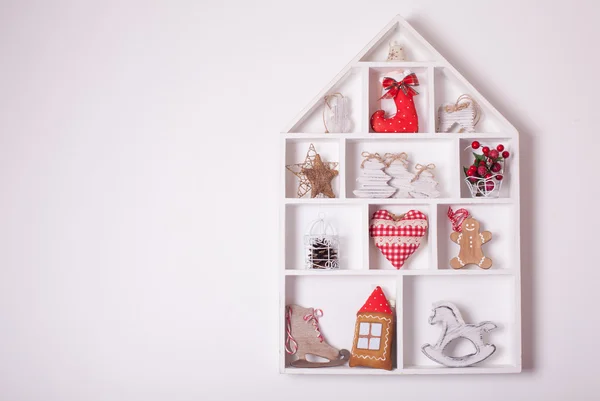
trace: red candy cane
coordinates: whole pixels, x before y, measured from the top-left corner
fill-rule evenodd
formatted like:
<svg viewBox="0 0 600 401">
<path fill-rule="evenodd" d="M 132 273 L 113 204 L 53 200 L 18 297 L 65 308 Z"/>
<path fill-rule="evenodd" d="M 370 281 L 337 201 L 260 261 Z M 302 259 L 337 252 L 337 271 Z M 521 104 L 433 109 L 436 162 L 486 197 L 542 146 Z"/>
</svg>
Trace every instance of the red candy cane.
<svg viewBox="0 0 600 401">
<path fill-rule="evenodd" d="M 456 210 L 455 213 L 449 206 L 447 215 L 451 222 L 453 231 L 458 232 L 462 231 L 462 225 L 463 221 L 469 217 L 469 212 L 465 209 L 461 208 Z"/>
</svg>

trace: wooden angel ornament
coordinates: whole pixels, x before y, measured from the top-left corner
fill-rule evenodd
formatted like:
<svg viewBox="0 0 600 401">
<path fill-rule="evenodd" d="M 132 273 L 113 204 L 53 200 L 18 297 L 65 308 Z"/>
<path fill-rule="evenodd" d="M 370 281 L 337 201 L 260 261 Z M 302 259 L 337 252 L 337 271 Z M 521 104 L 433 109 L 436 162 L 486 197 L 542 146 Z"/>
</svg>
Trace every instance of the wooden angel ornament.
<svg viewBox="0 0 600 401">
<path fill-rule="evenodd" d="M 492 233 L 488 231 L 480 232 L 480 222 L 470 217 L 465 219 L 461 225 L 460 232 L 455 232 L 451 233 L 450 239 L 460 246 L 459 255 L 450 261 L 450 266 L 454 269 L 459 269 L 470 264 L 474 264 L 483 269 L 489 269 L 492 265 L 492 260 L 484 255 L 482 245 L 490 241 L 492 237 Z"/>
<path fill-rule="evenodd" d="M 403 47 L 397 42 L 393 41 L 389 43 L 389 48 L 388 52 L 387 61 L 405 61 L 405 55 Z"/>
</svg>

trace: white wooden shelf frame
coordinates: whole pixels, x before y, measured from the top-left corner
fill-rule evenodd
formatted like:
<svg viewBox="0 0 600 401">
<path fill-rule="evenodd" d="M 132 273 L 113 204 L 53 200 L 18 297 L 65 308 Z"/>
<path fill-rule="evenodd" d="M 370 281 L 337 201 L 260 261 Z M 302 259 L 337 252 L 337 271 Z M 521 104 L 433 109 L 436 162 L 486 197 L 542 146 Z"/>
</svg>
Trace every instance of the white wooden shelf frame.
<svg viewBox="0 0 600 401">
<path fill-rule="evenodd" d="M 279 307 L 280 329 L 280 372 L 287 374 L 399 375 L 428 374 L 478 374 L 517 373 L 521 371 L 521 287 L 519 185 L 519 133 L 494 107 L 401 17 L 397 16 L 345 67 L 281 133 L 280 228 L 280 300 Z M 327 341 L 338 348 L 351 348 L 350 322 L 379 279 L 393 289 L 387 296 L 396 301 L 397 339 L 395 350 L 396 365 L 392 371 L 344 366 L 320 369 L 301 369 L 286 366 L 284 315 L 286 303 L 297 302 L 307 307 L 323 307 L 327 314 L 327 306 L 312 304 L 313 297 L 331 306 L 338 314 L 325 317 L 321 323 Z M 415 146 L 426 142 L 439 155 L 446 154 L 448 164 L 452 166 L 446 181 L 439 183 L 446 188 L 446 196 L 434 199 L 366 199 L 353 197 L 352 170 L 360 161 L 357 150 L 362 147 Z M 424 361 L 415 349 L 419 344 L 435 341 L 437 336 L 424 335 L 429 312 L 427 302 L 442 300 L 434 298 L 438 292 L 447 296 L 448 291 L 462 301 L 466 315 L 487 320 L 486 311 L 500 320 L 500 343 L 492 331 L 490 341 L 498 346 L 500 352 L 483 363 L 467 368 L 448 368 Z M 371 76 L 373 69 L 385 71 L 393 68 L 418 69 L 426 81 L 427 112 L 421 116 L 428 131 L 414 134 L 382 134 L 369 132 Z M 419 208 L 426 210 L 430 223 L 427 244 L 416 252 L 424 253 L 419 268 L 411 267 L 411 258 L 403 269 L 377 269 L 369 255 L 378 251 L 372 244 L 368 229 L 371 211 L 378 206 L 406 209 Z M 353 251 L 352 268 L 322 271 L 303 269 L 300 257 L 307 215 L 317 217 L 318 211 L 326 211 L 343 219 L 354 216 L 350 233 L 354 242 L 359 244 Z M 459 250 L 446 236 L 448 230 L 445 212 L 448 206 L 470 208 L 487 230 L 493 231 L 494 239 L 485 247 L 493 247 L 497 235 L 496 253 L 502 255 L 499 266 L 494 265 L 490 270 L 471 268 L 455 271 L 445 263 L 445 254 Z M 464 148 L 474 139 L 491 146 L 503 142 L 511 153 L 501 198 L 471 198 L 465 191 L 461 166 L 468 157 Z M 314 143 L 318 152 L 322 144 L 339 160 L 324 157 L 324 161 L 339 161 L 339 172 L 335 189 L 337 198 L 330 199 L 295 198 L 296 182 L 285 169 L 285 165 L 303 161 L 297 156 L 307 143 Z M 333 91 L 350 76 L 361 81 L 351 87 L 358 92 L 349 94 L 356 100 L 358 125 L 353 133 L 328 133 L 303 131 L 301 127 L 316 127 L 309 120 L 319 119 L 323 96 Z M 442 99 L 449 103 L 462 92 L 470 94 L 483 109 L 486 123 L 480 125 L 481 133 L 436 133 L 436 111 Z M 403 40 L 407 48 L 414 47 L 420 58 L 415 61 L 395 62 L 377 61 L 392 39 Z M 476 294 L 479 287 L 492 297 L 484 310 L 470 294 Z M 345 288 L 363 288 L 364 292 L 337 299 Z M 336 286 L 338 294 L 327 297 L 322 287 L 331 283 Z M 495 215 L 506 217 L 509 221 L 499 220 Z"/>
</svg>

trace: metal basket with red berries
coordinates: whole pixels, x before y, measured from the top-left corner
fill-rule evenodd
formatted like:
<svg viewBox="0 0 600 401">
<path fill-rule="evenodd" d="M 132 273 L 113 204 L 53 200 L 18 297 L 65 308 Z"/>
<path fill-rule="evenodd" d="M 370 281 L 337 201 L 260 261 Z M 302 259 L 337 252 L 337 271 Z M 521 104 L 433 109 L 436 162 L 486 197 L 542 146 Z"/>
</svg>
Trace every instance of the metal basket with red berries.
<svg viewBox="0 0 600 401">
<path fill-rule="evenodd" d="M 474 159 L 473 164 L 468 167 L 463 167 L 465 177 L 465 181 L 470 191 L 472 197 L 499 197 L 501 187 L 504 177 L 504 172 L 506 159 L 509 158 L 510 154 L 501 143 L 494 148 L 490 149 L 487 145 L 482 147 L 479 141 L 473 141 L 470 147 L 474 150 L 481 148 L 481 155 L 473 151 Z"/>
</svg>

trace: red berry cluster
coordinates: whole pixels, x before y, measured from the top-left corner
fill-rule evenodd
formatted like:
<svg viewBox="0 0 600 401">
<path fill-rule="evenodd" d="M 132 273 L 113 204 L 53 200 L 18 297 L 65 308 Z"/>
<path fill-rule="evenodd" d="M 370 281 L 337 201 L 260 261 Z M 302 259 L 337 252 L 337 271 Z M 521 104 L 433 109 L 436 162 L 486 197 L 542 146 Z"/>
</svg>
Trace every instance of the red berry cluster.
<svg viewBox="0 0 600 401">
<path fill-rule="evenodd" d="M 505 148 L 503 144 L 498 144 L 494 150 L 486 146 L 482 147 L 481 150 L 482 154 L 472 153 L 475 157 L 473 164 L 467 168 L 464 166 L 464 172 L 467 177 L 470 177 L 471 182 L 475 182 L 481 178 L 490 178 L 494 177 L 498 180 L 502 180 L 503 178 L 502 174 L 498 174 L 502 169 L 502 162 L 510 156 L 509 152 L 504 150 Z M 472 141 L 471 148 L 475 150 L 480 148 L 481 144 L 477 141 Z M 489 188 L 485 188 L 489 191 L 494 189 L 494 185 L 492 181 L 486 183 L 487 187 L 489 183 Z"/>
</svg>

